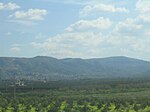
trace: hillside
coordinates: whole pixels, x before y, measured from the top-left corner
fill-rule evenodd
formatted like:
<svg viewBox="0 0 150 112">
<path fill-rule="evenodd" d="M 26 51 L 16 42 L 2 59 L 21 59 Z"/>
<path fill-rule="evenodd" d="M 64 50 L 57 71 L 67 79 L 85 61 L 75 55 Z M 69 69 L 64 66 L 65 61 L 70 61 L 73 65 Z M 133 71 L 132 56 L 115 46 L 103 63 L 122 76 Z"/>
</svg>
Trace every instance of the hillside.
<svg viewBox="0 0 150 112">
<path fill-rule="evenodd" d="M 1 78 L 11 78 L 18 77 L 16 78 L 37 79 L 46 79 L 44 78 L 51 80 L 72 79 L 76 79 L 95 78 L 113 78 L 120 77 L 118 78 L 131 77 L 145 77 L 150 76 L 150 62 L 131 58 L 125 57 L 112 57 L 104 58 L 86 59 L 74 58 L 58 59 L 50 57 L 40 56 L 36 56 L 38 57 L 30 58 L 24 58 L 4 57 L 0 57 L 0 74 Z"/>
</svg>

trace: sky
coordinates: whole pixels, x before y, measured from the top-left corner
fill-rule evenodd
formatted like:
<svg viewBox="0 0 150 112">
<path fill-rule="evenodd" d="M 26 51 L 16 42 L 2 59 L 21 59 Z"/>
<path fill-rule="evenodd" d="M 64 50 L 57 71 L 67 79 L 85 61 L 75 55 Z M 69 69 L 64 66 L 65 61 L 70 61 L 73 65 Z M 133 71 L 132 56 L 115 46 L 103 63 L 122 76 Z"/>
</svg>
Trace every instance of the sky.
<svg viewBox="0 0 150 112">
<path fill-rule="evenodd" d="M 0 0 L 0 57 L 25 57 L 44 56 L 48 56 L 58 58 L 98 58 L 116 56 L 126 56 L 150 61 L 150 0 Z"/>
</svg>

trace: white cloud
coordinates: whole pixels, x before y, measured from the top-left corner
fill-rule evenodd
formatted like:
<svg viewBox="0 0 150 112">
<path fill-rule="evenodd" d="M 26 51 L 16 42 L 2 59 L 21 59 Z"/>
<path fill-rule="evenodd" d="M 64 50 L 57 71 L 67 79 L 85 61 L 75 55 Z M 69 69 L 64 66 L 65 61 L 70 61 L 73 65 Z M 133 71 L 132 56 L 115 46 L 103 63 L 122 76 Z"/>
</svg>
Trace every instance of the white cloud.
<svg viewBox="0 0 150 112">
<path fill-rule="evenodd" d="M 137 20 L 129 18 L 116 24 L 116 26 L 111 29 L 108 29 L 111 31 L 105 35 L 100 32 L 101 30 L 98 32 L 96 32 L 92 29 L 87 30 L 87 28 L 96 27 L 97 29 L 97 26 L 92 26 L 91 24 L 97 25 L 98 24 L 87 20 L 83 22 L 79 21 L 74 24 L 69 26 L 68 29 L 70 31 L 51 37 L 43 42 L 34 42 L 33 41 L 32 46 L 37 49 L 40 49 L 43 54 L 44 52 L 44 55 L 48 55 L 60 58 L 69 57 L 79 57 L 83 58 L 98 57 L 103 56 L 122 55 L 126 55 L 136 57 L 137 55 L 140 56 L 145 53 L 150 53 L 150 46 L 149 29 L 146 29 L 144 25 Z M 81 25 L 82 22 L 82 24 L 87 24 L 85 25 Z M 88 22 L 90 22 L 90 26 L 89 24 Z"/>
<path fill-rule="evenodd" d="M 39 33 L 35 36 L 35 40 L 36 39 L 38 40 L 46 38 L 46 35 L 42 34 L 43 33 Z"/>
<path fill-rule="evenodd" d="M 58 58 L 75 57 L 87 58 L 105 56 L 118 55 L 134 54 L 135 55 L 142 53 L 150 53 L 150 41 L 144 40 L 144 38 L 137 38 L 133 36 L 126 36 L 123 34 L 119 34 L 115 32 L 113 32 L 107 35 L 102 35 L 101 33 L 85 32 L 73 32 L 71 33 L 63 33 L 50 38 L 44 42 L 33 42 L 31 45 L 35 47 L 33 48 L 40 49 L 44 55 L 48 55 L 53 56 Z"/>
<path fill-rule="evenodd" d="M 74 32 L 72 33 L 66 33 L 60 34 L 50 38 L 44 42 L 33 42 L 32 45 L 34 48 L 38 49 L 42 50 L 41 51 L 44 55 L 48 55 L 59 58 L 74 57 L 88 58 L 95 57 L 118 55 L 125 55 L 137 57 L 135 56 L 145 53 L 150 53 L 150 40 L 147 39 L 143 37 L 139 38 L 132 36 L 125 36 L 125 35 L 120 33 L 120 34 L 114 32 L 107 35 L 102 35 L 101 33 L 85 32 Z"/>
<path fill-rule="evenodd" d="M 94 5 L 88 5 L 83 8 L 80 12 L 80 16 L 86 16 L 94 12 L 94 13 L 97 12 L 114 12 L 112 13 L 117 12 L 122 12 L 127 13 L 130 11 L 123 7 L 116 7 L 112 5 L 100 4 L 96 4 Z"/>
<path fill-rule="evenodd" d="M 150 12 L 150 1 L 148 0 L 138 0 L 136 4 L 136 9 L 141 13 L 145 13 Z"/>
<path fill-rule="evenodd" d="M 142 14 L 137 17 L 140 19 L 141 19 L 146 22 L 150 22 L 150 13 L 145 13 L 147 14 Z"/>
<path fill-rule="evenodd" d="M 138 12 L 139 13 L 138 18 L 139 18 L 147 22 L 150 22 L 150 0 L 138 0 L 136 4 L 136 9 Z"/>
<path fill-rule="evenodd" d="M 9 51 L 14 52 L 19 52 L 21 49 L 19 47 L 15 46 L 9 49 L 11 50 Z"/>
<path fill-rule="evenodd" d="M 147 28 L 144 32 L 144 36 L 149 37 L 150 40 L 150 27 L 148 30 Z"/>
<path fill-rule="evenodd" d="M 25 20 L 43 20 L 45 15 L 47 15 L 48 11 L 47 13 L 47 10 L 43 9 L 28 9 L 28 11 L 17 11 L 13 14 L 8 17 L 12 17 L 16 19 Z"/>
<path fill-rule="evenodd" d="M 44 42 L 44 46 L 49 46 L 49 48 L 57 48 L 56 46 L 60 47 L 60 46 L 62 47 L 67 45 L 67 48 L 69 45 L 69 48 L 73 48 L 71 47 L 75 46 L 77 47 L 78 45 L 83 47 L 92 46 L 97 46 L 99 43 L 100 42 L 102 41 L 102 37 L 103 38 L 101 33 L 96 33 L 96 34 L 92 32 L 73 32 L 69 33 L 65 33 L 59 34 L 53 37 L 51 37 L 47 40 Z M 91 42 L 92 40 L 92 44 Z"/>
<path fill-rule="evenodd" d="M 20 8 L 20 6 L 15 3 L 10 3 L 12 2 L 7 3 L 7 4 L 0 2 L 0 10 L 14 10 Z"/>
<path fill-rule="evenodd" d="M 122 35 L 128 36 L 127 35 L 133 36 L 134 35 L 138 36 L 138 33 L 142 33 L 140 32 L 144 30 L 141 29 L 143 28 L 143 24 L 138 23 L 138 20 L 134 19 L 127 18 L 125 21 L 122 21 L 118 23 L 114 29 L 114 32 L 120 33 Z"/>
<path fill-rule="evenodd" d="M 92 32 L 75 32 L 71 33 L 65 33 L 57 35 L 53 37 L 50 37 L 49 39 L 42 43 L 38 43 L 34 42 L 32 44 L 35 48 L 42 49 L 42 51 L 48 54 L 49 55 L 57 57 L 77 57 L 82 55 L 83 57 L 83 53 L 87 53 L 98 46 L 103 42 L 103 38 L 101 33 L 96 33 L 96 34 Z M 92 53 L 91 55 L 93 55 Z"/>
<path fill-rule="evenodd" d="M 110 19 L 109 18 L 105 18 L 101 17 L 100 18 L 92 20 L 80 20 L 75 23 L 71 25 L 67 28 L 66 27 L 66 31 L 75 31 L 73 30 L 77 31 L 81 31 L 91 29 L 89 30 L 94 29 L 101 29 L 99 30 L 103 29 L 107 29 L 111 27 L 112 25 L 112 23 Z"/>
<path fill-rule="evenodd" d="M 124 21 L 119 22 L 113 30 L 108 36 L 108 40 L 107 40 L 110 47 L 111 45 L 116 47 L 116 49 L 122 48 L 122 52 L 128 52 L 128 54 L 138 54 L 138 56 L 141 52 L 141 54 L 146 53 L 150 53 L 150 44 L 149 31 L 150 33 L 149 29 L 146 29 L 144 22 L 143 24 L 138 21 L 140 20 L 134 19 L 129 18 Z"/>
<path fill-rule="evenodd" d="M 107 40 L 107 44 L 111 47 L 112 51 L 113 49 L 117 49 L 120 54 L 125 52 L 126 53 L 129 55 L 132 53 L 134 54 L 138 54 L 138 56 L 141 52 L 142 54 L 145 53 L 150 53 L 150 41 L 146 41 L 149 40 L 144 37 L 138 38 L 134 36 L 127 36 L 123 34 L 119 34 L 114 32 L 110 34 Z"/>
</svg>

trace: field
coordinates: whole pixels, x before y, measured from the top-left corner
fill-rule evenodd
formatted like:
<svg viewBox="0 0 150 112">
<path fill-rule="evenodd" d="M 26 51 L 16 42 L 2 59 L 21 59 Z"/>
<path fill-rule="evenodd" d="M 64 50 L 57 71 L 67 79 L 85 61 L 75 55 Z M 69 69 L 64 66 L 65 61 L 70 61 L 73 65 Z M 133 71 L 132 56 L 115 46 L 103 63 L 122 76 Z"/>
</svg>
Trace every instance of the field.
<svg viewBox="0 0 150 112">
<path fill-rule="evenodd" d="M 0 80 L 0 112 L 150 112 L 150 78 L 141 79 L 136 79 L 88 79 L 84 80 L 56 81 L 49 81 L 45 82 L 41 81 L 24 81 L 26 86 L 22 86 L 14 85 L 14 80 Z"/>
</svg>

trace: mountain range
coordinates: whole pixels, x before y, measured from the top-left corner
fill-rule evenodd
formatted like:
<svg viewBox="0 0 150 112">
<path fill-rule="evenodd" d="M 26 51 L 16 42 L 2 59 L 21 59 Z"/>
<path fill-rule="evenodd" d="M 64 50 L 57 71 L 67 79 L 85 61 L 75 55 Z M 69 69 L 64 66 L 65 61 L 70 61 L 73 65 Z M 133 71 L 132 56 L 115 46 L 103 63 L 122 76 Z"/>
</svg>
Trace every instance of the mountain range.
<svg viewBox="0 0 150 112">
<path fill-rule="evenodd" d="M 83 59 L 77 58 L 72 58 L 58 59 L 50 57 L 42 56 L 39 56 L 31 58 L 26 58 L 6 57 L 0 57 L 0 77 L 3 79 L 16 78 L 23 78 L 31 80 L 47 79 L 48 80 L 57 80 L 70 79 L 68 80 L 75 79 L 81 79 L 100 78 L 120 78 L 141 77 L 149 77 L 150 75 L 150 62 L 148 61 L 141 60 L 122 56 L 111 57 L 103 58 Z"/>
</svg>

